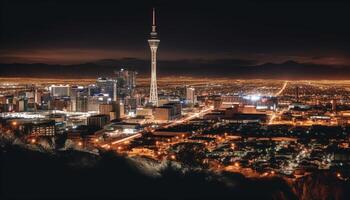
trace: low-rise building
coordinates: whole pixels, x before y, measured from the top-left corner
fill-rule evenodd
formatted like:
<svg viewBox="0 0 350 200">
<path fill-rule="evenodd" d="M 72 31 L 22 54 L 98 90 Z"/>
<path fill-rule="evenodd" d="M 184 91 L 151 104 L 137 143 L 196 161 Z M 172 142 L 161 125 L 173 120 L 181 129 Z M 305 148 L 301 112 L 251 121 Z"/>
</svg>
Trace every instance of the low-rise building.
<svg viewBox="0 0 350 200">
<path fill-rule="evenodd" d="M 167 103 L 162 106 L 158 107 L 155 108 L 154 117 L 157 120 L 173 120 L 181 117 L 181 104 L 175 103 Z"/>
</svg>

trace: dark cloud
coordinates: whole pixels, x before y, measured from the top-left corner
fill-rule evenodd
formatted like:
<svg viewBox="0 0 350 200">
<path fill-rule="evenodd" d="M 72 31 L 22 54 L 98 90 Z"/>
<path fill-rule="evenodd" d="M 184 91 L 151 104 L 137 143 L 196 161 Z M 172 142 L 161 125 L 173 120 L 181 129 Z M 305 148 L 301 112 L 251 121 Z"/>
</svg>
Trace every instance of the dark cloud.
<svg viewBox="0 0 350 200">
<path fill-rule="evenodd" d="M 22 62 L 26 63 L 39 62 L 53 64 L 74 64 L 88 62 L 108 58 L 136 57 L 140 59 L 148 59 L 149 55 L 147 40 L 150 29 L 150 11 L 153 6 L 157 6 L 157 14 L 158 30 L 161 41 L 159 49 L 159 58 L 165 60 L 192 60 L 196 59 L 213 60 L 235 59 L 248 60 L 254 60 L 260 64 L 267 62 L 283 62 L 290 60 L 330 65 L 350 65 L 349 55 L 350 49 L 350 28 L 346 25 L 350 16 L 349 10 L 350 3 L 345 1 L 227 1 L 220 0 L 216 1 L 139 1 L 135 0 L 127 1 L 115 0 L 65 1 L 51 0 L 45 1 L 3 0 L 1 6 L 0 54 L 0 62 Z M 332 57 L 332 59 L 311 59 L 317 57 Z"/>
</svg>

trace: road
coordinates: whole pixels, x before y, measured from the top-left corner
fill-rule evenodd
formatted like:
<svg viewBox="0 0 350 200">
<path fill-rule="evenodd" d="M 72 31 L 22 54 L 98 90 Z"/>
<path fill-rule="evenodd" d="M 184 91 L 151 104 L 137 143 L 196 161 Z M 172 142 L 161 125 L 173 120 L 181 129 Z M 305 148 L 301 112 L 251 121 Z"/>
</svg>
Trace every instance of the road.
<svg viewBox="0 0 350 200">
<path fill-rule="evenodd" d="M 282 94 L 283 92 L 286 88 L 288 84 L 288 81 L 285 81 L 282 87 L 275 95 L 275 97 L 276 97 Z M 277 116 L 278 115 L 274 112 L 271 116 L 268 123 L 269 125 L 274 123 L 274 120 Z"/>
<path fill-rule="evenodd" d="M 286 80 L 282 87 L 275 95 L 276 97 L 282 94 L 283 92 L 286 88 L 288 84 L 288 80 L 287 82 Z"/>
<path fill-rule="evenodd" d="M 204 109 L 197 113 L 193 113 L 193 114 L 184 118 L 176 120 L 173 122 L 164 126 L 163 127 L 163 128 L 167 128 L 169 127 L 177 124 L 186 122 L 195 118 L 203 115 L 207 113 L 208 113 L 213 110 L 213 106 L 210 107 L 205 109 Z"/>
<path fill-rule="evenodd" d="M 213 110 L 213 106 L 206 108 L 197 113 L 194 113 L 189 116 L 183 118 L 175 121 L 171 123 L 160 127 L 161 128 L 167 128 L 174 125 L 181 123 L 183 123 L 195 118 L 203 115 Z M 114 140 L 107 143 L 105 143 L 100 147 L 107 148 L 108 148 L 112 146 L 113 145 L 119 144 L 125 142 L 127 142 L 135 138 L 143 136 L 142 135 L 142 131 L 141 131 L 137 133 L 123 138 Z"/>
</svg>

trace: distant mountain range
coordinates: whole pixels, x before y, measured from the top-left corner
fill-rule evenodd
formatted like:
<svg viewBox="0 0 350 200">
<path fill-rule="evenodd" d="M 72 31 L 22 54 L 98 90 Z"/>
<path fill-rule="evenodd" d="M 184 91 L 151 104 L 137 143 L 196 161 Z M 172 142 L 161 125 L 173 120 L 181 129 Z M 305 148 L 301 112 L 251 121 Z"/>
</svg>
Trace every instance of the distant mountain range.
<svg viewBox="0 0 350 200">
<path fill-rule="evenodd" d="M 178 76 L 218 77 L 237 78 L 259 78 L 282 79 L 350 79 L 350 66 L 333 66 L 304 63 L 298 63 L 293 61 L 289 61 L 282 63 L 274 63 L 256 64 L 252 61 L 246 60 L 224 59 L 218 60 L 192 60 L 158 61 L 158 76 Z M 29 64 L 17 63 L 5 64 L 0 62 L 0 77 L 31 77 L 54 78 L 94 78 L 100 76 L 111 76 L 115 70 L 122 68 L 132 69 L 137 71 L 141 77 L 149 76 L 150 72 L 149 61 L 135 58 L 126 58 L 118 60 L 112 59 L 99 60 L 95 62 L 69 65 L 57 65 L 38 63 Z"/>
</svg>

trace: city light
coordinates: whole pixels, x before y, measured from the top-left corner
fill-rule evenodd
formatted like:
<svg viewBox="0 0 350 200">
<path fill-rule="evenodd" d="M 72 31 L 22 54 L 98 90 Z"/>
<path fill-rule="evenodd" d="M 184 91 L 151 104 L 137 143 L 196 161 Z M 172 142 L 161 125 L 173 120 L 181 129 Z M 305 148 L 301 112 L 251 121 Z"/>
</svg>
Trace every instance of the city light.
<svg viewBox="0 0 350 200">
<path fill-rule="evenodd" d="M 116 4 L 93 4 L 93 14 L 75 9 L 74 16 L 66 10 L 70 6 L 57 3 L 51 8 L 35 3 L 26 7 L 17 5 L 9 6 L 4 19 L 9 21 L 3 35 L 10 36 L 1 47 L 0 63 L 3 73 L 0 78 L 0 142 L 1 152 L 11 159 L 6 162 L 11 191 L 16 191 L 22 197 L 21 191 L 35 191 L 39 194 L 52 196 L 60 186 L 73 189 L 61 196 L 75 197 L 75 191 L 83 192 L 82 197 L 89 196 L 139 197 L 144 192 L 170 198 L 176 192 L 174 198 L 183 199 L 181 194 L 194 193 L 199 196 L 232 199 L 236 198 L 249 199 L 291 197 L 297 199 L 333 199 L 342 198 L 350 176 L 350 78 L 350 59 L 343 47 L 348 46 L 346 23 L 324 23 L 321 13 L 327 13 L 328 21 L 345 22 L 346 17 L 339 17 L 333 10 L 346 16 L 347 7 L 326 6 L 320 13 L 308 8 L 300 9 L 303 5 L 283 7 L 259 4 L 259 12 L 246 5 L 223 6 L 218 2 L 209 12 L 203 2 L 193 5 L 187 2 L 178 6 L 159 6 L 159 12 L 168 15 L 158 22 L 158 8 L 149 9 L 148 24 L 145 15 L 147 10 Z M 46 20 L 38 20 L 25 12 L 37 13 L 39 7 Z M 321 44 L 307 36 L 316 36 L 323 39 Z M 37 179 L 48 186 L 35 188 Z M 66 16 L 46 14 L 51 12 L 68 14 Z M 55 26 L 65 24 L 68 19 L 72 19 L 65 28 Z M 248 19 L 236 18 L 248 12 Z M 270 23 L 261 30 L 261 23 L 266 21 Z M 80 45 L 92 41 L 88 49 Z M 247 29 L 235 23 L 246 24 L 251 28 Z M 305 20 L 309 15 L 314 17 L 312 22 Z M 41 178 L 47 174 L 45 170 L 50 170 L 51 176 Z M 108 12 L 118 8 L 124 12 Z M 295 33 L 292 40 L 286 33 Z M 47 21 L 52 31 L 46 31 Z M 297 18 L 289 13 L 299 13 Z M 251 34 L 251 30 L 263 32 Z M 203 21 L 198 24 L 198 15 Z M 85 20 L 92 18 L 93 24 Z M 216 31 L 205 31 L 209 27 Z M 52 180 L 63 180 L 58 184 Z M 189 24 L 181 26 L 181 21 Z M 161 36 L 163 45 L 159 46 Z M 321 7 L 315 2 L 315 8 Z M 149 48 L 142 48 L 147 43 Z M 24 190 L 21 185 L 28 187 Z"/>
</svg>

